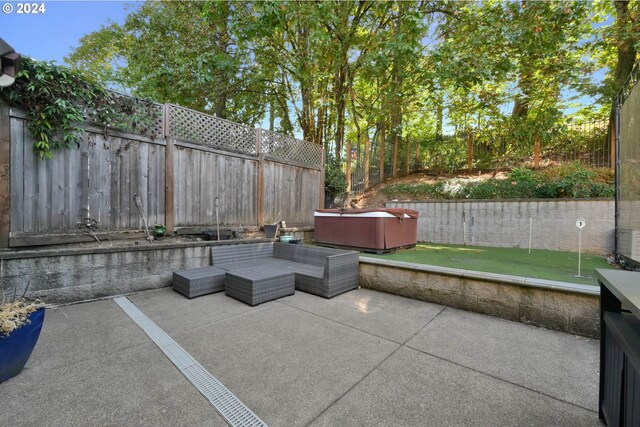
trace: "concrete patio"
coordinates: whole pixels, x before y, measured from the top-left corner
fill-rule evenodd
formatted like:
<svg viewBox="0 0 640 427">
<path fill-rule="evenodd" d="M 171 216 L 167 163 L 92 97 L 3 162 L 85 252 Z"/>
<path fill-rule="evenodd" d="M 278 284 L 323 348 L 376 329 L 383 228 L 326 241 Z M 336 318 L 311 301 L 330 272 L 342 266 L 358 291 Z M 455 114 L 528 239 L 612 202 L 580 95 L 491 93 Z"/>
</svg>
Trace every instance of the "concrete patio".
<svg viewBox="0 0 640 427">
<path fill-rule="evenodd" d="M 539 425 L 602 426 L 597 417 L 599 341 L 364 289 L 349 292 L 329 300 L 302 293 L 252 308 L 220 293 L 189 300 L 167 288 L 128 295 L 129 299 L 270 426 L 425 425 L 475 425 L 490 426 Z M 42 334 L 30 361 L 20 375 L 0 385 L 0 419 L 3 425 L 118 425 L 227 425 L 206 399 L 192 386 L 146 335 L 111 299 L 48 310 Z"/>
</svg>

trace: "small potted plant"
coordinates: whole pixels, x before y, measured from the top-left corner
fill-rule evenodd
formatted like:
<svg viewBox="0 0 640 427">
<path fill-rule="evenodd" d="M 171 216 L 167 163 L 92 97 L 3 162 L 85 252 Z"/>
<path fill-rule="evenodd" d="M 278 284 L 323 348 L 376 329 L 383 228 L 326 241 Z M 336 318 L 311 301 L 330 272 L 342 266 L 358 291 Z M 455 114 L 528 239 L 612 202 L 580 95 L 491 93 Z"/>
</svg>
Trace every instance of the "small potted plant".
<svg viewBox="0 0 640 427">
<path fill-rule="evenodd" d="M 43 304 L 26 298 L 25 294 L 19 295 L 4 289 L 0 284 L 0 383 L 5 381 L 17 375 L 26 364 L 37 342 L 44 320 L 45 308 Z"/>
<path fill-rule="evenodd" d="M 277 236 L 279 228 L 280 223 L 280 219 L 282 212 L 282 210 L 280 210 L 275 220 L 276 221 L 268 221 L 268 223 L 264 224 L 263 227 L 265 233 L 265 237 L 268 238 L 274 238 Z"/>
<path fill-rule="evenodd" d="M 237 239 L 242 239 L 245 233 L 245 228 L 241 225 L 234 228 L 233 227 L 232 233 L 234 238 Z"/>
<path fill-rule="evenodd" d="M 166 234 L 166 226 L 161 224 L 155 224 L 153 230 L 154 239 L 156 240 L 160 240 L 164 238 Z"/>
</svg>

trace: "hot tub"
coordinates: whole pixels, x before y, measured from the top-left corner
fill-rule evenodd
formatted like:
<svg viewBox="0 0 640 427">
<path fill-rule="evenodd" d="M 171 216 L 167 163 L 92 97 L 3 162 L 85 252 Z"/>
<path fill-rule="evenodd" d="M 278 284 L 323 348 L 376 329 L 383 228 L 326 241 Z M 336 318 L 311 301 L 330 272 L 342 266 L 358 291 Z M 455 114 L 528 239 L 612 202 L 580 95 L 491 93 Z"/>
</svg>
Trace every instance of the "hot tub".
<svg viewBox="0 0 640 427">
<path fill-rule="evenodd" d="M 382 209 L 326 209 L 316 210 L 314 214 L 314 239 L 316 243 L 334 246 L 347 247 L 362 250 L 382 253 L 399 248 L 415 246 L 417 239 L 417 225 L 418 211 L 405 209 Z"/>
</svg>

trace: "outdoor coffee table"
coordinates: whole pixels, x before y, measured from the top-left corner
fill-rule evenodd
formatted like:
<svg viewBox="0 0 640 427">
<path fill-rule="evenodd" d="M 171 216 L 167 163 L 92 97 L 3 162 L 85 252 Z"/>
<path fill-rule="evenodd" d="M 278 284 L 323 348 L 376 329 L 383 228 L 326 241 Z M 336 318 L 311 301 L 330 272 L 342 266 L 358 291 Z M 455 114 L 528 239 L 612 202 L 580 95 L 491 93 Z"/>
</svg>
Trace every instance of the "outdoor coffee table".
<svg viewBox="0 0 640 427">
<path fill-rule="evenodd" d="M 185 270 L 178 270 L 173 272 L 173 289 L 187 297 L 192 298 L 203 295 L 224 290 L 224 285 L 225 271 L 215 267 L 204 267 Z"/>
<path fill-rule="evenodd" d="M 286 296 L 293 295 L 295 291 L 295 273 L 285 271 L 269 266 L 254 266 L 234 270 L 226 273 L 225 280 L 225 294 L 229 296 L 252 306 Z"/>
</svg>

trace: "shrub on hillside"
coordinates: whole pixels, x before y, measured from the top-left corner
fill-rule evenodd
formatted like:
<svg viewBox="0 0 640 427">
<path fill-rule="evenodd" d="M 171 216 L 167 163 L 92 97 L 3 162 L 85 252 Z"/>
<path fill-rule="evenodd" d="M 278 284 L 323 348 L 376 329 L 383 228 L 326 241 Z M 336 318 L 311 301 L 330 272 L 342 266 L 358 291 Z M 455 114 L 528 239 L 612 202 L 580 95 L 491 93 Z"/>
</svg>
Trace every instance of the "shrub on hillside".
<svg viewBox="0 0 640 427">
<path fill-rule="evenodd" d="M 536 173 L 532 170 L 524 168 L 516 168 L 507 174 L 510 181 L 523 182 L 539 182 Z"/>
<path fill-rule="evenodd" d="M 588 168 L 578 162 L 572 162 L 574 163 L 563 164 L 547 168 L 535 173 L 540 181 L 545 182 L 560 181 L 567 177 L 577 173 L 586 171 L 590 173 L 592 181 L 608 184 L 614 183 L 615 177 L 615 172 L 608 168 Z"/>
<path fill-rule="evenodd" d="M 341 197 L 347 192 L 347 185 L 346 176 L 342 168 L 341 162 L 333 157 L 328 157 L 325 168 L 325 191 L 333 197 Z"/>
</svg>

